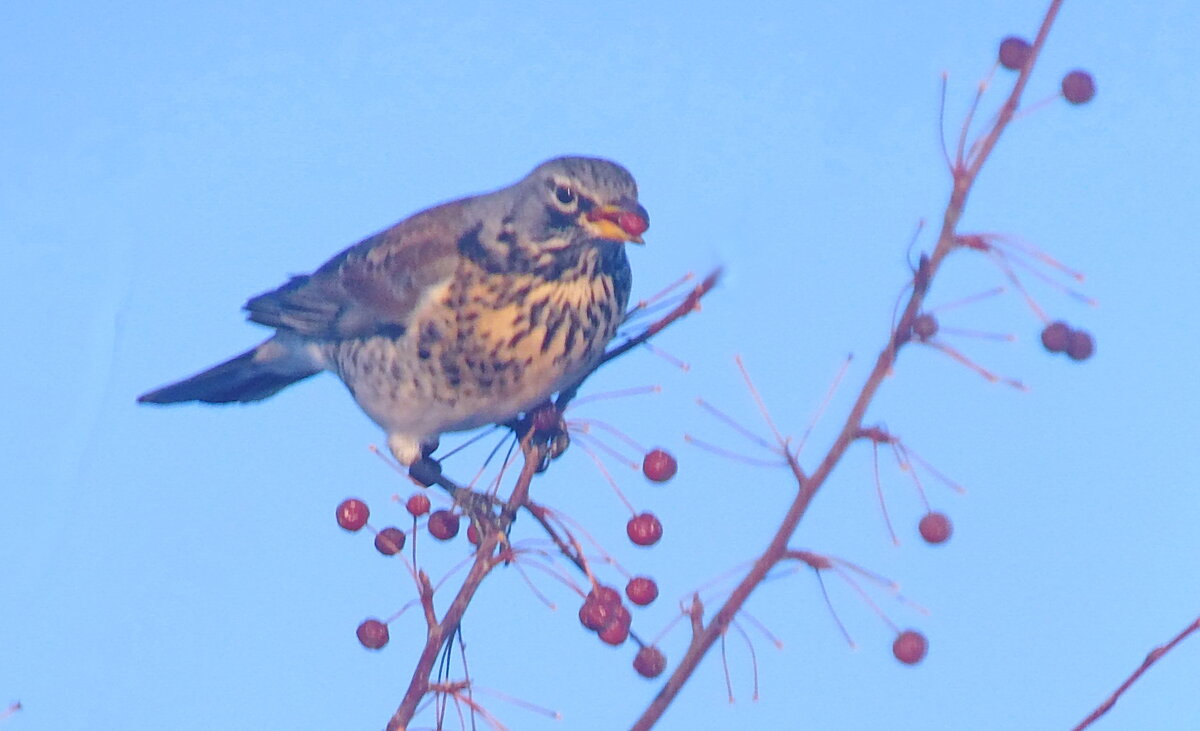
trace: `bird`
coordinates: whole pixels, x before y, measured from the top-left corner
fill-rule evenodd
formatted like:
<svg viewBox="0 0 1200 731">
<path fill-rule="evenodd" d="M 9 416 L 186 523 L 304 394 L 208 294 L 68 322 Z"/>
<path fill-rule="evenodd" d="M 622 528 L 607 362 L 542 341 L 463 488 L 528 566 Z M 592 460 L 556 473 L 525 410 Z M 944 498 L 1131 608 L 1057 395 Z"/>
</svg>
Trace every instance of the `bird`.
<svg viewBox="0 0 1200 731">
<path fill-rule="evenodd" d="M 330 371 L 339 377 L 363 411 L 386 432 L 388 448 L 405 467 L 435 451 L 441 434 L 506 423 L 574 387 L 596 367 L 625 316 L 633 277 L 624 244 L 641 243 L 650 222 L 632 175 L 618 163 L 595 157 L 568 156 L 547 160 L 511 186 L 430 207 L 348 247 L 309 274 L 295 276 L 279 287 L 249 299 L 244 306 L 249 321 L 275 330 L 258 346 L 190 377 L 143 394 L 136 400 L 146 404 L 258 402 L 320 372 Z"/>
</svg>

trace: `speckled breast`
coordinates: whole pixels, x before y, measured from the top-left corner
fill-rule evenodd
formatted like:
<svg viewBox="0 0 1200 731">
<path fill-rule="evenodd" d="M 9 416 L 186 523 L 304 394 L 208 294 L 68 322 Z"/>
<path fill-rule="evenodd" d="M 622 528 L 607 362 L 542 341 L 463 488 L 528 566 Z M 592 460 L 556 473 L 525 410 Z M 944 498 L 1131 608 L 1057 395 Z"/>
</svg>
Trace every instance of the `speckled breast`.
<svg viewBox="0 0 1200 731">
<path fill-rule="evenodd" d="M 534 272 L 494 274 L 467 262 L 451 282 L 432 291 L 404 334 L 398 337 L 375 337 L 339 344 L 330 353 L 336 369 L 367 414 L 389 432 L 431 435 L 505 421 L 574 383 L 596 364 L 622 321 L 630 290 L 629 265 L 620 248 L 614 253 L 598 249 L 585 253 L 570 271 L 558 271 L 553 279 Z"/>
</svg>

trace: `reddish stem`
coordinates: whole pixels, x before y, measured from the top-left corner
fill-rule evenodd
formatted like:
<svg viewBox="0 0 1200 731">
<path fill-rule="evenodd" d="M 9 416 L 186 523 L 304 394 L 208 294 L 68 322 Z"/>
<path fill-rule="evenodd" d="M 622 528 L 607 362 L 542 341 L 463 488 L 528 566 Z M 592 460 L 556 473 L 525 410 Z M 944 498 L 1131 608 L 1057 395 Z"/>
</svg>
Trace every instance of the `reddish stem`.
<svg viewBox="0 0 1200 731">
<path fill-rule="evenodd" d="M 1081 723 L 1074 727 L 1072 731 L 1080 731 L 1089 726 L 1112 708 L 1121 695 L 1148 669 L 1188 636 L 1200 630 L 1200 616 L 1166 644 L 1155 648 L 1149 653 L 1138 668 L 1102 703 L 1085 718 Z"/>
</svg>

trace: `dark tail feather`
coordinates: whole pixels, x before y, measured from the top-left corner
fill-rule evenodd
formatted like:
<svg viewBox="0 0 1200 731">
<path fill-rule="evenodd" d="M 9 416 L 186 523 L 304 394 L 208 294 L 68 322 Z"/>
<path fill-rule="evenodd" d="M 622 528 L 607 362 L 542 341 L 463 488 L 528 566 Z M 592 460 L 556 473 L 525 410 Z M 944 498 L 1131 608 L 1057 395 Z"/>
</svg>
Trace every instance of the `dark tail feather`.
<svg viewBox="0 0 1200 731">
<path fill-rule="evenodd" d="M 272 346 L 272 340 L 187 379 L 171 384 L 139 396 L 137 402 L 142 403 L 165 404 L 195 401 L 211 403 L 253 402 L 267 398 L 293 383 L 318 373 L 322 369 L 307 367 L 297 368 L 295 362 L 287 363 L 287 358 L 255 360 L 255 356 L 261 349 Z"/>
</svg>

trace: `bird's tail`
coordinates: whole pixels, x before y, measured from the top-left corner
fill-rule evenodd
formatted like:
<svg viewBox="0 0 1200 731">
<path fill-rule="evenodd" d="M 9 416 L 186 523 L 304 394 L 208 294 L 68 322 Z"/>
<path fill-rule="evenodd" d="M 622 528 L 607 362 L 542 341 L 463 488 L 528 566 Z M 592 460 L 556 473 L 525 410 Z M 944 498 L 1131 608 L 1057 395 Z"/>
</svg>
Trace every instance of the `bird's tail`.
<svg viewBox="0 0 1200 731">
<path fill-rule="evenodd" d="M 267 398 L 293 383 L 314 375 L 323 369 L 300 343 L 290 344 L 281 342 L 279 338 L 272 338 L 250 350 L 191 377 L 138 396 L 138 403 L 166 404 L 196 401 L 208 403 L 252 402 Z"/>
</svg>

